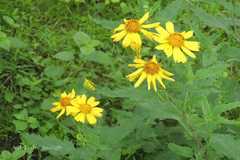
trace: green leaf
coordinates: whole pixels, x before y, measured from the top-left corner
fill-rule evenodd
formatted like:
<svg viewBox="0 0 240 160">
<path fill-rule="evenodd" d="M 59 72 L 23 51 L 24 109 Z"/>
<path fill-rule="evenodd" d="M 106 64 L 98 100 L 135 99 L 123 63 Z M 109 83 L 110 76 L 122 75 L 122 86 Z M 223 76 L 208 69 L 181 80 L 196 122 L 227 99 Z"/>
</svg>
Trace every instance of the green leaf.
<svg viewBox="0 0 240 160">
<path fill-rule="evenodd" d="M 15 22 L 11 17 L 7 16 L 3 16 L 3 20 L 11 27 L 13 28 L 17 28 L 21 26 Z"/>
<path fill-rule="evenodd" d="M 227 111 L 235 108 L 240 107 L 240 101 L 237 101 L 235 102 L 230 103 L 226 104 L 222 104 L 218 105 L 213 108 L 213 112 L 216 114 L 220 114 Z"/>
<path fill-rule="evenodd" d="M 32 134 L 26 134 L 22 136 L 22 140 L 23 139 L 25 143 L 32 145 L 35 145 L 39 147 L 44 151 L 51 151 L 51 153 L 58 155 L 64 155 L 69 154 L 75 151 L 74 145 L 71 142 L 58 139 L 55 137 L 45 136 L 47 137 L 42 137 L 38 135 Z"/>
<path fill-rule="evenodd" d="M 112 64 L 113 59 L 114 58 L 110 57 L 110 53 L 99 52 L 95 52 L 87 56 L 82 57 L 90 61 L 91 61 L 105 65 L 109 65 Z"/>
<path fill-rule="evenodd" d="M 64 72 L 64 68 L 63 66 L 51 65 L 49 66 L 47 66 L 44 71 L 44 73 L 47 77 L 51 78 L 56 79 L 62 76 Z"/>
<path fill-rule="evenodd" d="M 8 102 L 12 102 L 14 98 L 14 94 L 12 92 L 7 90 L 8 91 L 5 91 L 4 95 L 4 99 Z"/>
<path fill-rule="evenodd" d="M 0 48 L 4 49 L 8 51 L 10 50 L 10 41 L 5 33 L 4 33 L 0 31 Z"/>
<path fill-rule="evenodd" d="M 74 59 L 74 52 L 72 51 L 64 51 L 60 52 L 53 56 L 56 58 L 63 61 L 69 61 Z"/>
<path fill-rule="evenodd" d="M 15 126 L 17 131 L 24 131 L 27 127 L 27 122 L 19 120 L 13 120 L 13 122 Z"/>
<path fill-rule="evenodd" d="M 173 143 L 169 143 L 168 146 L 169 149 L 176 154 L 180 156 L 182 156 L 188 158 L 192 158 L 193 156 L 193 152 L 192 148 L 187 147 L 185 146 L 181 146 Z"/>
<path fill-rule="evenodd" d="M 227 156 L 229 158 L 235 160 L 240 160 L 240 139 L 236 139 L 234 136 L 227 134 L 214 134 L 210 140 L 210 146 L 215 149 L 218 154 Z"/>
<path fill-rule="evenodd" d="M 170 3 L 163 9 L 159 9 L 159 12 L 156 13 L 156 16 L 154 16 L 154 20 L 155 18 L 158 22 L 159 20 L 164 23 L 171 20 L 175 19 L 177 15 L 178 15 L 184 10 L 186 5 L 185 6 L 186 2 L 181 0 L 180 0 L 176 0 Z"/>
<path fill-rule="evenodd" d="M 80 47 L 81 46 L 90 43 L 88 42 L 92 40 L 91 39 L 86 33 L 79 31 L 76 33 L 75 33 L 73 37 L 75 44 L 79 46 Z"/>
</svg>

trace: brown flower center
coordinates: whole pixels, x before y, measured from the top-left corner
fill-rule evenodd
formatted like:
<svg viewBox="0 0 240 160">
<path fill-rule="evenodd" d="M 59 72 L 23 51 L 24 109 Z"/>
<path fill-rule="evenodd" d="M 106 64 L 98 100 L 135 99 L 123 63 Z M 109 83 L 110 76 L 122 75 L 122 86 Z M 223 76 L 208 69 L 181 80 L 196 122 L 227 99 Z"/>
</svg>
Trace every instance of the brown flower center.
<svg viewBox="0 0 240 160">
<path fill-rule="evenodd" d="M 80 107 L 80 111 L 86 114 L 91 112 L 92 108 L 90 105 L 86 104 L 81 104 Z"/>
<path fill-rule="evenodd" d="M 152 74 L 151 75 L 158 73 L 160 69 L 160 65 L 151 61 L 150 61 L 146 63 L 144 67 L 144 71 L 148 74 Z"/>
<path fill-rule="evenodd" d="M 138 21 L 139 20 L 134 20 L 133 18 L 132 20 L 128 20 L 125 26 L 126 30 L 129 32 L 139 32 L 140 30 L 140 25 Z"/>
<path fill-rule="evenodd" d="M 66 97 L 62 98 L 61 98 L 60 102 L 62 106 L 67 106 L 71 104 L 70 102 L 70 98 Z"/>
<path fill-rule="evenodd" d="M 170 35 L 168 39 L 168 41 L 172 46 L 177 47 L 181 47 L 183 45 L 184 39 L 184 38 L 181 34 L 177 33 L 174 33 L 170 34 Z"/>
</svg>

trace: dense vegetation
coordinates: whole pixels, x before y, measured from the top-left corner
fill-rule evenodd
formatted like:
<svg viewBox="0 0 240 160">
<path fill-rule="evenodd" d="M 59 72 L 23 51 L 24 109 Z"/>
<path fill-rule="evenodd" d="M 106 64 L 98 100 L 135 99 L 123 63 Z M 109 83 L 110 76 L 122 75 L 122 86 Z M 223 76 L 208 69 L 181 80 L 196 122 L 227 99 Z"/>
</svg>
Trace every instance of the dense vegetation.
<svg viewBox="0 0 240 160">
<path fill-rule="evenodd" d="M 0 0 L 0 127 L 0 160 L 95 160 L 99 159 L 106 160 L 232 160 L 240 160 L 240 42 L 240 1 L 234 0 L 109 0 Z M 147 90 L 146 81 L 138 88 L 133 88 L 133 84 L 125 76 L 134 71 L 127 66 L 133 62 L 134 52 L 129 48 L 124 48 L 118 43 L 113 43 L 111 37 L 113 29 L 121 23 L 124 18 L 140 18 L 148 11 L 150 12 L 149 22 L 159 22 L 163 27 L 168 20 L 174 22 L 176 30 L 183 31 L 194 30 L 194 40 L 200 42 L 201 47 L 195 59 L 188 58 L 187 63 L 176 63 L 165 56 L 162 52 L 155 49 L 156 43 L 143 38 L 142 58 L 146 59 L 156 55 L 166 69 L 174 73 L 175 82 L 165 81 L 166 89 L 159 88 L 157 92 Z M 57 114 L 50 112 L 53 102 L 57 101 L 61 93 L 65 91 L 70 92 L 73 88 L 77 94 L 83 94 L 96 97 L 100 102 L 100 107 L 104 109 L 103 115 L 94 126 L 77 122 L 72 118 L 65 116 L 56 119 Z M 85 77 L 96 83 L 96 90 L 88 90 L 83 84 Z"/>
</svg>

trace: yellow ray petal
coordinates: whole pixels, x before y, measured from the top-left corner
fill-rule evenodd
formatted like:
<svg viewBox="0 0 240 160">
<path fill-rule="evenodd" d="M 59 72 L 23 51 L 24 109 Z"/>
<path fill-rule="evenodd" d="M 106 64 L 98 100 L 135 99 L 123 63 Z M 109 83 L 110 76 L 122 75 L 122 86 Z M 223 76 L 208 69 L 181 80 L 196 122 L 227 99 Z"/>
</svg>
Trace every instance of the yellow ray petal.
<svg viewBox="0 0 240 160">
<path fill-rule="evenodd" d="M 166 24 L 166 30 L 170 33 L 174 33 L 174 24 L 171 22 L 169 20 Z"/>
<path fill-rule="evenodd" d="M 89 124 L 93 125 L 96 124 L 97 121 L 95 117 L 91 114 L 87 114 L 87 116 L 86 117 L 89 123 Z"/>
<path fill-rule="evenodd" d="M 83 113 L 79 113 L 78 115 L 73 118 L 78 122 L 80 122 L 84 123 L 85 121 L 85 114 Z"/>
<path fill-rule="evenodd" d="M 87 104 L 93 107 L 97 106 L 97 104 L 98 106 L 100 102 L 99 101 L 95 101 L 97 100 L 93 97 L 91 97 L 87 100 Z"/>
<path fill-rule="evenodd" d="M 153 40 L 154 36 L 154 34 L 153 33 L 148 31 L 144 29 L 141 29 L 141 31 L 144 35 L 144 37 L 145 35 L 148 39 Z"/>
<path fill-rule="evenodd" d="M 132 40 L 131 37 L 132 33 L 128 33 L 125 37 L 122 42 L 123 47 L 127 48 L 128 47 L 130 46 Z"/>
<path fill-rule="evenodd" d="M 153 36 L 153 40 L 154 40 L 159 43 L 161 44 L 162 43 L 167 43 L 169 41 L 165 38 L 167 37 L 163 37 L 156 35 Z"/>
<path fill-rule="evenodd" d="M 174 74 L 170 72 L 166 71 L 168 70 L 162 69 L 161 69 L 164 75 L 165 74 L 168 76 L 173 76 Z"/>
<path fill-rule="evenodd" d="M 199 51 L 200 47 L 200 43 L 195 41 L 184 41 L 184 46 L 190 50 L 193 51 Z"/>
<path fill-rule="evenodd" d="M 193 53 L 188 49 L 183 46 L 180 48 L 182 49 L 184 53 L 193 58 L 196 58 L 195 54 Z"/>
<path fill-rule="evenodd" d="M 102 115 L 103 109 L 101 108 L 96 107 L 92 109 L 91 114 L 92 114 L 97 117 L 102 117 Z"/>
<path fill-rule="evenodd" d="M 157 79 L 163 88 L 165 89 L 166 87 L 163 82 L 161 77 L 159 76 L 158 75 Z"/>
<path fill-rule="evenodd" d="M 147 79 L 148 89 L 149 91 L 151 89 L 152 77 L 151 75 L 147 75 Z"/>
<path fill-rule="evenodd" d="M 79 111 L 80 113 L 80 109 L 76 107 L 71 106 L 67 106 L 69 107 L 66 107 L 66 115 L 72 115 L 73 114 L 74 115 L 78 113 Z"/>
<path fill-rule="evenodd" d="M 142 59 L 137 58 L 139 59 L 134 59 L 134 63 L 143 64 L 145 64 L 147 62 Z"/>
<path fill-rule="evenodd" d="M 121 40 L 127 33 L 125 30 L 123 31 L 122 31 L 113 35 L 111 38 L 113 38 L 113 41 L 116 42 Z"/>
<path fill-rule="evenodd" d="M 79 103 L 82 104 L 86 104 L 86 102 L 87 98 L 85 94 L 84 93 L 81 97 L 81 99 L 79 99 Z"/>
<path fill-rule="evenodd" d="M 138 69 L 132 73 L 128 75 L 127 74 L 127 78 L 130 80 L 128 81 L 133 81 L 137 78 L 139 77 L 143 70 L 143 68 L 140 68 Z"/>
<path fill-rule="evenodd" d="M 152 82 L 155 93 L 157 91 L 156 78 L 156 76 L 152 76 Z"/>
<path fill-rule="evenodd" d="M 56 112 L 62 109 L 60 106 L 55 106 L 49 110 L 52 112 Z"/>
<path fill-rule="evenodd" d="M 156 31 L 159 33 L 161 34 L 159 36 L 163 38 L 165 38 L 169 36 L 169 33 L 162 27 L 160 26 L 156 28 Z"/>
<path fill-rule="evenodd" d="M 145 13 L 143 17 L 139 20 L 139 23 L 142 24 L 147 20 L 148 20 L 149 16 L 149 12 Z"/>
<path fill-rule="evenodd" d="M 65 112 L 65 109 L 62 109 L 60 113 L 58 114 L 57 119 L 61 117 Z"/>
<path fill-rule="evenodd" d="M 173 47 L 171 45 L 167 44 L 165 44 L 164 51 L 167 56 L 167 57 L 171 57 L 173 53 Z"/>
<path fill-rule="evenodd" d="M 135 43 L 136 47 L 134 48 L 141 48 L 142 43 L 140 35 L 137 33 L 131 33 L 130 35 L 131 43 L 135 42 L 136 44 Z"/>
<path fill-rule="evenodd" d="M 158 27 L 160 24 L 161 23 L 158 22 L 149 24 L 143 25 L 141 25 L 142 28 L 146 28 L 146 29 Z"/>
<path fill-rule="evenodd" d="M 141 76 L 139 78 L 134 85 L 135 88 L 139 87 L 146 78 L 146 76 L 147 76 L 145 72 L 142 72 Z"/>
<path fill-rule="evenodd" d="M 114 33 L 118 31 L 120 31 L 124 29 L 125 27 L 125 25 L 124 24 L 120 24 L 117 28 L 114 29 Z"/>
<path fill-rule="evenodd" d="M 192 37 L 193 35 L 193 31 L 184 32 L 186 31 L 182 32 L 181 35 L 185 38 L 183 39 L 188 39 Z"/>
</svg>

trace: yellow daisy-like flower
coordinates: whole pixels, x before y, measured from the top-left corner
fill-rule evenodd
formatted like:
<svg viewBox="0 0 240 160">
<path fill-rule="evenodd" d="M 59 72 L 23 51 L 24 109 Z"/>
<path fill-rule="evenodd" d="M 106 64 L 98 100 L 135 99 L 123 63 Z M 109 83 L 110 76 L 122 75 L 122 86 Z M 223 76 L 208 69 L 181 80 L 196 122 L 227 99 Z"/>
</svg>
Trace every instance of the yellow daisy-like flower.
<svg viewBox="0 0 240 160">
<path fill-rule="evenodd" d="M 72 115 L 77 122 L 80 122 L 85 123 L 86 120 L 92 125 L 96 124 L 97 120 L 96 118 L 101 117 L 102 117 L 103 108 L 95 107 L 101 102 L 97 101 L 94 97 L 87 98 L 86 95 L 80 95 L 82 96 L 77 96 L 72 102 L 73 106 L 67 108 L 67 115 Z"/>
<path fill-rule="evenodd" d="M 96 90 L 96 85 L 94 84 L 95 83 L 90 80 L 85 78 L 83 83 L 83 87 L 89 90 L 94 91 Z"/>
<path fill-rule="evenodd" d="M 193 31 L 183 32 L 175 32 L 174 29 L 174 24 L 171 22 L 167 22 L 166 25 L 166 31 L 164 28 L 160 26 L 156 28 L 156 31 L 160 34 L 155 34 L 157 35 L 153 38 L 159 43 L 160 43 L 157 47 L 156 45 L 156 49 L 161 50 L 163 50 L 167 56 L 168 57 L 174 56 L 173 57 L 174 61 L 177 63 L 183 63 L 187 62 L 187 58 L 186 55 L 187 55 L 193 58 L 196 58 L 195 53 L 194 55 L 193 51 L 199 51 L 200 47 L 200 43 L 195 41 L 188 41 L 187 39 L 191 38 L 193 35 Z"/>
<path fill-rule="evenodd" d="M 50 110 L 51 112 L 55 112 L 62 111 L 58 114 L 57 118 L 61 117 L 66 111 L 66 109 L 70 106 L 72 106 L 71 101 L 72 103 L 72 101 L 75 97 L 75 92 L 73 89 L 71 92 L 67 94 L 66 92 L 63 92 L 60 97 L 60 100 L 58 102 L 54 102 L 53 105 L 53 106 Z"/>
<path fill-rule="evenodd" d="M 155 34 L 146 30 L 147 29 L 159 27 L 160 23 L 144 24 L 145 21 L 148 20 L 149 16 L 149 12 L 148 12 L 140 19 L 130 19 L 128 20 L 124 19 L 124 23 L 119 25 L 118 27 L 114 29 L 114 33 L 111 37 L 115 43 L 123 39 L 122 43 L 123 47 L 127 48 L 128 47 L 130 46 L 133 49 L 139 53 L 142 45 L 142 41 L 139 33 L 143 33 L 146 37 L 152 40 L 154 35 Z"/>
<path fill-rule="evenodd" d="M 127 77 L 129 80 L 130 81 L 134 81 L 137 79 L 138 79 L 135 84 L 134 86 L 135 88 L 139 87 L 144 80 L 147 79 L 148 86 L 148 90 L 150 90 L 152 85 L 155 91 L 157 91 L 157 87 L 156 82 L 157 81 L 160 83 L 163 88 L 166 88 L 163 82 L 163 78 L 164 79 L 172 81 L 176 81 L 170 77 L 174 75 L 173 74 L 163 69 L 158 62 L 155 55 L 154 54 L 153 58 L 147 61 L 146 61 L 142 59 L 136 59 L 134 60 L 134 64 L 129 64 L 130 67 L 134 67 L 138 69 L 134 72 L 128 75 Z"/>
</svg>

